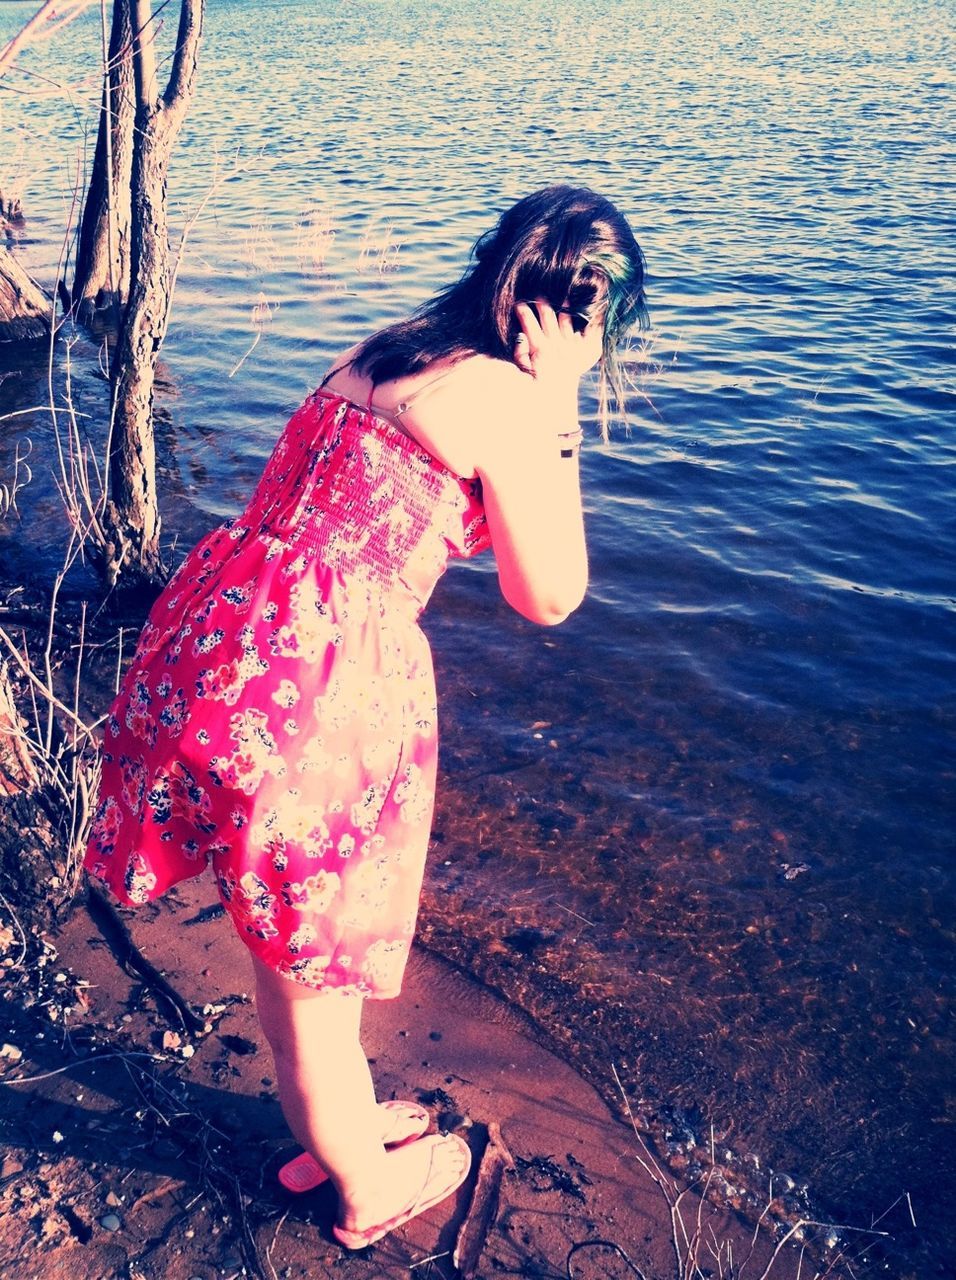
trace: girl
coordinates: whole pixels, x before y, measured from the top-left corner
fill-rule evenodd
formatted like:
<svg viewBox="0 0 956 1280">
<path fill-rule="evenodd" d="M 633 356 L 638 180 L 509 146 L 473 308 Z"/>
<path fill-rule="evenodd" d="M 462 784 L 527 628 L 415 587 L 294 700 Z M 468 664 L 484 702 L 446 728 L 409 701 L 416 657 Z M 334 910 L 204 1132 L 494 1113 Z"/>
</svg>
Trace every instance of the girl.
<svg viewBox="0 0 956 1280">
<path fill-rule="evenodd" d="M 456 1136 L 423 1136 L 428 1114 L 411 1102 L 377 1105 L 359 1034 L 363 999 L 397 996 L 414 927 L 432 812 L 436 757 L 434 687 L 429 649 L 416 621 L 449 557 L 494 548 L 502 594 L 518 612 L 544 625 L 560 622 L 581 602 L 588 578 L 578 467 L 577 393 L 580 376 L 597 362 L 605 431 L 610 391 L 622 400 L 615 346 L 643 313 L 643 259 L 633 233 L 613 205 L 588 189 L 554 186 L 520 200 L 477 245 L 467 274 L 404 321 L 387 327 L 345 353 L 289 422 L 244 514 L 210 533 L 191 553 L 154 605 L 106 727 L 102 784 L 86 863 L 126 904 L 142 904 L 212 863 L 222 901 L 253 957 L 258 1015 L 273 1052 L 282 1110 L 304 1153 L 280 1173 L 285 1184 L 301 1190 L 330 1177 L 340 1198 L 335 1236 L 348 1249 L 364 1247 L 452 1193 L 468 1174 L 469 1150 Z"/>
</svg>

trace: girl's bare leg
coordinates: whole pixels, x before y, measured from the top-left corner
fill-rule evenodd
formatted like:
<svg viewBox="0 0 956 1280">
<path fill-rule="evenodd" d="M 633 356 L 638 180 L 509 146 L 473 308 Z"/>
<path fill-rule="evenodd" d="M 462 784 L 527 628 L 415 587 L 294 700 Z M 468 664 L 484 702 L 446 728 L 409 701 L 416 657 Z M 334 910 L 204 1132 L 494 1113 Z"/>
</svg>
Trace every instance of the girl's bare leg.
<svg viewBox="0 0 956 1280">
<path fill-rule="evenodd" d="M 385 1153 L 371 1075 L 359 1038 L 363 999 L 331 992 L 320 993 L 273 972 L 255 959 L 257 1013 L 273 1052 L 280 1105 L 293 1136 L 327 1170 L 343 1201 L 348 1204 L 353 1189 L 381 1183 L 386 1175 Z"/>
<path fill-rule="evenodd" d="M 320 993 L 281 976 L 254 959 L 257 1010 L 262 1027 L 273 1051 L 280 1104 L 294 1137 L 324 1167 L 340 1196 L 339 1223 L 359 1230 L 387 1220 L 415 1199 L 431 1168 L 432 1150 L 425 1142 L 386 1152 L 382 1142 L 382 1122 L 377 1107 L 368 1063 L 358 1037 L 364 1000 L 331 992 Z"/>
</svg>

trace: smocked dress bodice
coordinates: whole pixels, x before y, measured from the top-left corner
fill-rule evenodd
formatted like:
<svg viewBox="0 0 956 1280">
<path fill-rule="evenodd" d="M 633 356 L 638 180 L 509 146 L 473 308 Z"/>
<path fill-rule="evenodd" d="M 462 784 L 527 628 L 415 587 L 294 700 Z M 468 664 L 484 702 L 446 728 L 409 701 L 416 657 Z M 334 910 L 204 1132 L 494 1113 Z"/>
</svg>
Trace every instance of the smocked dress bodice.
<svg viewBox="0 0 956 1280">
<path fill-rule="evenodd" d="M 215 562 L 218 541 L 227 536 L 235 554 L 249 555 L 244 546 L 250 538 L 260 545 L 263 567 L 280 562 L 284 576 L 309 568 L 335 580 L 347 592 L 372 596 L 381 607 L 419 614 L 451 557 L 468 557 L 490 545 L 479 480 L 458 477 L 391 421 L 337 394 L 320 388 L 291 416 L 244 514 L 215 533 L 202 553 Z"/>
</svg>

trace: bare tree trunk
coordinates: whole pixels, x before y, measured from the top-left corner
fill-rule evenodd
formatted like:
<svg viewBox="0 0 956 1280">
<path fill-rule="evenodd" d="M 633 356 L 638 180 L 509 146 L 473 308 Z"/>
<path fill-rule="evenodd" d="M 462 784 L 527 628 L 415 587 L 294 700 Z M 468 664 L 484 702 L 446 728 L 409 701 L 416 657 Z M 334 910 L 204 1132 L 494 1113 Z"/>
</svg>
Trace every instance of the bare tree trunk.
<svg viewBox="0 0 956 1280">
<path fill-rule="evenodd" d="M 105 516 L 108 544 L 104 551 L 104 566 L 111 585 L 121 577 L 155 581 L 163 575 L 158 546 L 160 525 L 155 485 L 155 456 L 152 411 L 156 361 L 168 325 L 172 281 L 166 210 L 168 161 L 192 95 L 203 16 L 203 0 L 182 0 L 176 52 L 167 88 L 156 97 L 155 62 L 151 41 L 149 0 L 115 0 L 130 4 L 137 103 L 132 171 L 132 282 L 114 361 L 114 419 L 110 455 L 110 497 Z"/>
<path fill-rule="evenodd" d="M 113 7 L 112 24 L 105 58 L 103 102 L 92 169 L 79 235 L 72 301 L 74 314 L 81 323 L 90 324 L 99 312 L 116 325 L 130 292 L 131 264 L 131 185 L 136 101 L 133 62 L 133 30 L 129 2 L 119 0 Z"/>
<path fill-rule="evenodd" d="M 49 335 L 51 316 L 51 300 L 4 247 L 0 247 L 0 342 L 45 338 Z"/>
<path fill-rule="evenodd" d="M 166 208 L 166 169 L 170 152 L 156 113 L 142 111 L 137 114 L 138 139 L 133 169 L 134 274 L 132 288 L 114 358 L 114 397 L 115 411 L 110 458 L 110 495 L 105 522 L 110 540 L 106 574 L 112 584 L 121 575 L 153 580 L 162 576 L 159 549 L 160 521 L 155 483 L 155 450 L 152 412 L 156 357 L 166 331 L 169 309 L 169 253 Z"/>
</svg>

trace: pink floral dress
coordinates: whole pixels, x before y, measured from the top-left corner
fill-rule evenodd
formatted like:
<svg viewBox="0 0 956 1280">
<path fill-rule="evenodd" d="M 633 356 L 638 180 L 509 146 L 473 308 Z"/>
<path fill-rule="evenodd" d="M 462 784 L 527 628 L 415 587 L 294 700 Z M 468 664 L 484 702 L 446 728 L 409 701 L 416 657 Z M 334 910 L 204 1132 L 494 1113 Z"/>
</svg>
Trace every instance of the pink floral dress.
<svg viewBox="0 0 956 1280">
<path fill-rule="evenodd" d="M 455 475 L 391 422 L 329 391 L 319 390 L 290 418 L 244 515 L 215 529 L 194 548 L 154 605 L 105 728 L 102 783 L 85 864 L 127 904 L 142 904 L 212 863 L 222 901 L 246 945 L 266 965 L 306 984 L 385 999 L 398 994 L 414 927 L 432 815 L 437 748 L 434 682 L 429 647 L 416 621 L 450 556 L 469 556 L 490 545 L 478 482 Z"/>
</svg>

